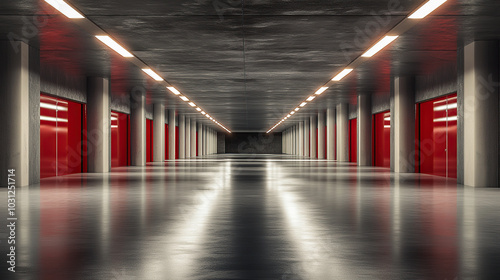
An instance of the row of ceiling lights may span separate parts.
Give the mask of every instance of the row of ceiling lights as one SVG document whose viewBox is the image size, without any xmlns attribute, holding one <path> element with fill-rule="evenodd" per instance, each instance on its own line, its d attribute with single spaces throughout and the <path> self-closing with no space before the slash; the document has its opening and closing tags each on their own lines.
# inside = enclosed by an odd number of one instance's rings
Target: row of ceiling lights
<svg viewBox="0 0 500 280">
<path fill-rule="evenodd" d="M 448 0 L 429 0 L 409 16 L 407 17 L 410 19 L 423 19 L 433 11 Z M 266 132 L 269 133 L 288 119 L 298 111 L 316 98 L 329 88 L 328 86 L 323 86 L 312 95 L 308 96 L 306 100 L 300 103 L 300 105 L 295 108 L 271 128 Z M 360 57 L 368 58 L 373 56 L 395 40 L 400 36 L 398 35 L 386 35 L 374 45 L 364 53 Z M 353 68 L 345 68 L 333 78 L 325 84 L 325 85 L 331 82 L 331 81 L 336 82 L 341 80 L 354 70 Z"/>
<path fill-rule="evenodd" d="M 85 18 L 83 15 L 68 4 L 62 0 L 44 0 L 49 4 L 67 17 L 71 19 L 81 19 Z M 177 96 L 183 101 L 186 102 L 197 111 L 229 133 L 232 132 L 204 111 L 198 106 L 174 87 L 168 84 L 167 89 Z M 109 36 L 107 35 L 97 35 L 96 38 L 110 48 L 122 56 L 126 58 L 131 58 L 135 56 L 132 54 L 123 47 Z M 143 68 L 142 71 L 144 72 L 156 81 L 161 82 L 166 82 L 163 78 L 150 68 Z"/>
</svg>

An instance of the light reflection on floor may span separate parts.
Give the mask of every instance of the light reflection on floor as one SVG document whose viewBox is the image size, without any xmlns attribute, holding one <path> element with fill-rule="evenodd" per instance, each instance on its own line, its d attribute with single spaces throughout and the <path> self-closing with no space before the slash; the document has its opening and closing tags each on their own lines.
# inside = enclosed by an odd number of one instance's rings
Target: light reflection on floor
<svg viewBox="0 0 500 280">
<path fill-rule="evenodd" d="M 301 160 L 290 156 L 225 155 L 196 160 L 151 164 L 144 168 L 132 167 L 115 168 L 109 175 L 93 174 L 73 175 L 43 180 L 40 185 L 18 189 L 17 274 L 7 273 L 5 265 L 1 266 L 0 279 L 310 279 L 500 279 L 500 270 L 496 269 L 500 261 L 500 189 L 474 189 L 456 185 L 456 181 L 425 175 L 395 175 L 382 168 L 358 168 L 351 164 L 322 161 Z M 0 227 L 2 264 L 6 263 L 6 230 Z M 2 221 L 6 221 L 6 206 L 3 202 L 0 207 Z M 0 189 L 0 200 L 6 201 L 6 189 Z"/>
</svg>

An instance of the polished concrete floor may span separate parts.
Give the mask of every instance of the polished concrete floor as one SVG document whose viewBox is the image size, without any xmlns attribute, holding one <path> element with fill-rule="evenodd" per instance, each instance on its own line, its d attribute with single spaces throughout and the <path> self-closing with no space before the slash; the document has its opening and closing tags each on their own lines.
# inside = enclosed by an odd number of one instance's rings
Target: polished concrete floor
<svg viewBox="0 0 500 280">
<path fill-rule="evenodd" d="M 454 180 L 415 174 L 397 176 L 381 168 L 360 168 L 344 163 L 305 160 L 290 156 L 222 155 L 199 160 L 189 160 L 149 165 L 145 168 L 127 167 L 113 169 L 110 174 L 80 174 L 42 180 L 40 185 L 18 189 L 17 263 L 16 274 L 6 271 L 7 237 L 6 226 L 0 226 L 1 266 L 0 279 L 310 279 L 500 279 L 500 189 L 477 189 L 458 186 Z M 6 189 L 0 189 L 0 219 L 6 224 Z"/>
</svg>

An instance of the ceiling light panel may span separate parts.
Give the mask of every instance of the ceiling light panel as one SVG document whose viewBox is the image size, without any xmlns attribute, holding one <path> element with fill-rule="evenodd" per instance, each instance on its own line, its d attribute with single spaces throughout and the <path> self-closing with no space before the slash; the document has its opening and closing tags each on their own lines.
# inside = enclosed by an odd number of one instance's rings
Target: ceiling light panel
<svg viewBox="0 0 500 280">
<path fill-rule="evenodd" d="M 164 79 L 157 74 L 157 73 L 152 70 L 153 69 L 145 68 L 147 69 L 142 69 L 142 71 L 143 71 L 155 80 L 158 81 L 163 81 Z"/>
<path fill-rule="evenodd" d="M 426 17 L 428 15 L 447 1 L 448 0 L 430 0 L 407 18 L 414 19 L 422 19 Z"/>
<path fill-rule="evenodd" d="M 380 51 L 400 36 L 386 36 L 383 38 L 373 46 L 366 52 L 361 56 L 363 57 L 371 57 Z"/>
<path fill-rule="evenodd" d="M 334 81 L 339 81 L 341 80 L 346 76 L 354 70 L 352 69 L 345 69 L 342 71 L 331 80 Z"/>
<path fill-rule="evenodd" d="M 68 4 L 65 2 L 61 0 L 45 0 L 45 2 L 46 2 L 70 19 L 80 19 L 85 17 L 77 11 Z"/>
</svg>

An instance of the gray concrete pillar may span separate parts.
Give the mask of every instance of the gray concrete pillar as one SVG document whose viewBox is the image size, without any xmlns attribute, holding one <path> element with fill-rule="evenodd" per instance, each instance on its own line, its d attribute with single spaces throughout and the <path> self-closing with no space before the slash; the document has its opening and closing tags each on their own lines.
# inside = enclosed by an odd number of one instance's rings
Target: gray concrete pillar
<svg viewBox="0 0 500 280">
<path fill-rule="evenodd" d="M 206 151 L 207 155 L 210 155 L 211 153 L 211 131 L 209 127 L 207 128 L 206 137 L 206 148 L 207 146 Z"/>
<path fill-rule="evenodd" d="M 341 103 L 337 105 L 336 124 L 337 122 L 337 160 L 341 162 L 349 162 L 349 137 L 348 133 L 349 123 L 349 103 Z"/>
<path fill-rule="evenodd" d="M 0 138 L 0 187 L 8 186 L 9 176 L 8 170 L 15 169 L 14 176 L 9 177 L 15 180 L 15 187 L 25 186 L 40 182 L 40 94 L 39 51 L 22 42 L 14 42 L 17 46 L 8 41 L 2 41 L 0 45 L 0 130 L 2 134 Z M 6 205 L 6 200 L 1 203 Z"/>
<path fill-rule="evenodd" d="M 306 118 L 304 121 L 304 156 L 309 157 L 310 157 L 310 122 L 309 118 Z"/>
<path fill-rule="evenodd" d="M 179 114 L 178 116 L 179 124 L 178 122 L 179 132 L 179 159 L 183 159 L 186 158 L 186 118 L 184 114 Z"/>
<path fill-rule="evenodd" d="M 499 49 L 498 42 L 494 41 L 478 41 L 471 43 L 464 48 L 464 136 L 464 149 L 464 184 L 469 186 L 478 187 L 499 187 L 499 182 L 499 96 L 498 98 L 499 90 Z"/>
<path fill-rule="evenodd" d="M 141 91 L 132 91 L 131 96 L 131 108 L 130 121 L 131 133 L 130 137 L 131 141 L 131 166 L 145 166 L 146 162 L 146 108 L 145 110 L 146 102 L 146 97 L 144 91 L 140 90 Z M 89 171 L 90 169 L 90 160 L 89 162 Z M 90 112 L 87 113 L 90 115 Z"/>
<path fill-rule="evenodd" d="M 394 110 L 391 110 L 391 135 L 393 139 L 391 147 L 391 152 L 394 156 L 391 162 L 391 171 L 398 173 L 411 173 L 415 171 L 415 86 L 415 82 L 414 77 L 396 77 L 394 81 L 394 90 L 392 98 Z"/>
<path fill-rule="evenodd" d="M 293 143 L 291 142 L 293 142 L 292 135 L 292 129 L 290 126 L 287 130 L 288 136 L 288 154 L 292 154 L 293 152 L 293 146 L 292 148 Z"/>
<path fill-rule="evenodd" d="M 203 133 L 204 127 L 201 122 L 198 122 L 198 137 L 197 135 L 198 143 L 197 142 L 198 150 L 198 155 L 201 156 L 203 155 L 203 144 L 202 146 L 203 140 Z"/>
<path fill-rule="evenodd" d="M 298 155 L 299 153 L 299 142 L 297 138 L 299 137 L 297 135 L 299 130 L 296 123 L 293 127 L 293 153 L 294 155 Z"/>
<path fill-rule="evenodd" d="M 286 147 L 285 149 L 286 145 L 285 132 L 282 132 L 282 154 L 286 153 Z"/>
<path fill-rule="evenodd" d="M 372 166 L 372 114 L 371 95 L 360 94 L 358 95 L 357 122 L 357 160 L 358 166 Z"/>
<path fill-rule="evenodd" d="M 185 121 L 185 158 L 190 158 L 191 156 L 191 122 L 190 118 L 186 116 Z"/>
<path fill-rule="evenodd" d="M 317 146 L 318 154 L 318 159 L 325 159 L 325 113 L 323 112 L 319 112 L 318 115 L 318 148 Z"/>
<path fill-rule="evenodd" d="M 169 146 L 168 159 L 171 160 L 175 160 L 176 158 L 176 114 L 175 110 L 171 109 L 170 111 L 169 109 L 169 118 L 168 120 L 169 124 L 168 129 L 169 127 L 169 134 L 168 132 L 169 138 Z"/>
<path fill-rule="evenodd" d="M 165 154 L 165 106 L 160 103 L 155 103 L 153 109 L 153 115 L 154 113 L 153 120 L 153 162 L 164 162 Z"/>
<path fill-rule="evenodd" d="M 326 152 L 328 161 L 329 160 L 334 160 L 335 158 L 336 147 L 335 138 L 335 122 L 336 124 L 335 108 L 329 107 L 326 114 L 327 115 L 326 119 L 327 133 L 326 137 L 327 137 L 327 150 Z"/>
<path fill-rule="evenodd" d="M 195 119 L 191 119 L 191 133 L 190 154 L 193 158 L 197 156 L 196 153 L 196 149 L 197 145 L 196 140 L 197 140 L 196 131 L 197 126 L 196 121 Z"/>
<path fill-rule="evenodd" d="M 208 128 L 204 125 L 202 140 L 204 141 L 202 141 L 203 151 L 203 155 L 207 155 L 207 134 Z"/>
<path fill-rule="evenodd" d="M 310 147 L 310 157 L 313 158 L 317 158 L 317 117 L 313 115 L 313 116 L 310 117 L 310 128 L 311 132 Z"/>
<path fill-rule="evenodd" d="M 299 148 L 298 155 L 300 156 L 304 156 L 304 124 L 303 122 L 299 122 L 298 127 L 298 144 Z"/>
</svg>

